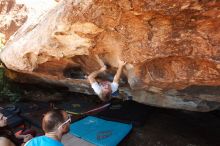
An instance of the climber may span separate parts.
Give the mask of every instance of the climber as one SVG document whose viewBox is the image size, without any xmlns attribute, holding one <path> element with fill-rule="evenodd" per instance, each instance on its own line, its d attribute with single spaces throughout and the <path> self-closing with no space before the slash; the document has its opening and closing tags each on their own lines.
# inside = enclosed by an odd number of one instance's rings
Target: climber
<svg viewBox="0 0 220 146">
<path fill-rule="evenodd" d="M 106 101 L 110 100 L 112 94 L 118 90 L 120 75 L 121 77 L 122 70 L 126 63 L 126 62 L 120 60 L 119 62 L 119 66 L 117 71 L 115 75 L 112 83 L 108 81 L 103 81 L 99 83 L 95 79 L 98 75 L 106 70 L 106 67 L 102 60 L 97 55 L 95 56 L 97 60 L 101 67 L 100 69 L 91 73 L 88 77 L 88 79 L 92 87 L 95 92 L 99 97 L 102 101 Z"/>
</svg>

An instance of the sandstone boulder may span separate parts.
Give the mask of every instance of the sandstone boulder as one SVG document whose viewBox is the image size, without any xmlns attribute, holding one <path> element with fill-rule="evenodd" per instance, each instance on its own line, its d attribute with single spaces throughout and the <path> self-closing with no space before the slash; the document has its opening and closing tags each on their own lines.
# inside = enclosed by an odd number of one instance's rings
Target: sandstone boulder
<svg viewBox="0 0 220 146">
<path fill-rule="evenodd" d="M 4 34 L 5 34 L 6 40 L 8 40 L 11 35 L 25 22 L 27 18 L 26 7 L 22 4 L 16 4 L 16 1 L 14 0 L 0 0 L 0 32 Z"/>
<path fill-rule="evenodd" d="M 220 22 L 220 2 L 213 0 L 209 1 L 191 0 L 179 0 L 174 2 L 169 0 L 119 0 L 115 1 L 111 0 L 64 0 L 33 24 L 29 24 L 19 30 L 11 41 L 8 42 L 0 57 L 8 69 L 8 76 L 13 79 L 22 82 L 26 81 L 39 83 L 43 81 L 68 87 L 71 91 L 94 94 L 84 76 L 100 67 L 93 56 L 97 53 L 108 66 L 108 71 L 102 78 L 111 78 L 117 69 L 119 58 L 127 62 L 122 81 L 123 84 L 120 89 L 122 94 L 132 95 L 135 100 L 147 104 L 157 106 L 202 111 L 208 111 L 218 108 L 220 104 Z"/>
</svg>

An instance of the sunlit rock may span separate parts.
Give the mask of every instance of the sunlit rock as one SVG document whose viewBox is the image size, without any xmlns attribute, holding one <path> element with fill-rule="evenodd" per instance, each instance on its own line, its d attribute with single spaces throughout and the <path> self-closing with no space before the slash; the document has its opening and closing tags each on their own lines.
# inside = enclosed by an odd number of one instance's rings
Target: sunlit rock
<svg viewBox="0 0 220 146">
<path fill-rule="evenodd" d="M 16 1 L 14 0 L 0 0 L 0 33 L 2 33 L 6 36 L 5 37 L 7 41 L 11 35 L 26 21 L 27 17 L 27 11 L 26 7 L 22 4 L 16 4 Z"/>
<path fill-rule="evenodd" d="M 38 83 L 44 82 L 65 86 L 71 91 L 94 94 L 84 76 L 100 67 L 93 56 L 97 53 L 103 61 L 108 65 L 108 72 L 99 79 L 110 78 L 114 75 L 117 68 L 119 58 L 127 62 L 124 72 L 124 76 L 122 80 L 121 92 L 121 96 L 132 95 L 134 100 L 147 104 L 158 106 L 191 110 L 206 111 L 212 110 L 219 107 L 220 97 L 220 23 L 220 2 L 212 0 L 213 1 L 180 0 L 175 2 L 167 0 L 152 1 L 146 0 L 119 0 L 115 1 L 107 0 L 63 0 L 58 3 L 57 6 L 31 24 L 26 24 L 15 34 L 13 39 L 7 43 L 5 48 L 0 57 L 7 68 L 14 71 L 8 71 L 8 76 L 13 79 L 22 82 L 26 81 Z"/>
</svg>

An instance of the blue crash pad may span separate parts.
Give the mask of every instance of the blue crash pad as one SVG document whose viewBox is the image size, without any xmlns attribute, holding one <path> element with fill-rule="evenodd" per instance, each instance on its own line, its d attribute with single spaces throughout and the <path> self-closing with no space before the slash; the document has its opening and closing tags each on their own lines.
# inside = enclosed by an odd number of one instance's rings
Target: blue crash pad
<svg viewBox="0 0 220 146">
<path fill-rule="evenodd" d="M 129 132 L 132 128 L 132 126 L 131 124 L 127 124 L 116 122 L 108 121 L 95 117 L 89 116 L 85 118 L 70 125 L 70 133 L 89 142 L 98 146 L 116 146 Z"/>
</svg>

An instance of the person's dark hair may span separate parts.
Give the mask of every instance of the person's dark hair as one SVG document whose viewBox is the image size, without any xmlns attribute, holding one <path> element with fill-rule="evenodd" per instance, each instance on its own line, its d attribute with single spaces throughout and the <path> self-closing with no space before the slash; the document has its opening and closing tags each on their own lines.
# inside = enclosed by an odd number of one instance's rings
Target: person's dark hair
<svg viewBox="0 0 220 146">
<path fill-rule="evenodd" d="M 49 132 L 53 132 L 54 131 L 58 128 L 59 124 L 63 124 L 61 123 L 65 122 L 64 115 L 64 111 L 59 109 L 54 109 L 46 113 L 42 121 L 42 127 L 45 133 Z"/>
</svg>

